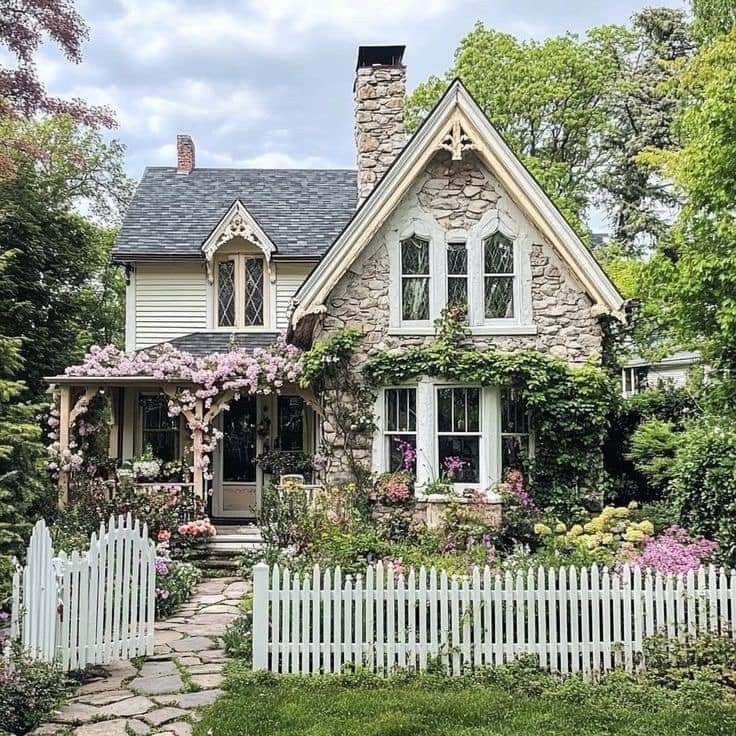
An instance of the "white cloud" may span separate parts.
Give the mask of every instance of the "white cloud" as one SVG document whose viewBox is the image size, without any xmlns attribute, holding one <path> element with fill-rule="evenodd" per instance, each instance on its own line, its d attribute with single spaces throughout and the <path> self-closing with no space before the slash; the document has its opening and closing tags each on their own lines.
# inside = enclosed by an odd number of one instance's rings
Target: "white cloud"
<svg viewBox="0 0 736 736">
<path fill-rule="evenodd" d="M 214 166 L 245 168 L 276 168 L 289 169 L 312 168 L 331 168 L 331 163 L 322 157 L 316 156 L 294 156 L 288 153 L 280 151 L 265 151 L 249 158 L 237 158 L 225 152 L 217 152 L 211 153 L 204 150 L 202 157 Z"/>
</svg>

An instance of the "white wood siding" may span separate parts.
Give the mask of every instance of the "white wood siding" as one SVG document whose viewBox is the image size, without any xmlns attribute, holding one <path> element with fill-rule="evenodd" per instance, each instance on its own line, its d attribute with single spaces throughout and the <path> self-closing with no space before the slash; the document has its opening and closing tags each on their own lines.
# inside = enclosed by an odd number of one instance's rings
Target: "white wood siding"
<svg viewBox="0 0 736 736">
<path fill-rule="evenodd" d="M 291 300 L 299 287 L 313 268 L 314 263 L 277 263 L 276 268 L 276 286 L 275 290 L 276 306 L 276 329 L 280 331 L 287 329 L 289 312 L 291 305 Z"/>
<path fill-rule="evenodd" d="M 207 282 L 203 265 L 199 263 L 170 262 L 165 264 L 139 263 L 136 268 L 136 276 L 133 282 L 135 291 L 135 348 L 139 349 L 199 330 L 207 329 Z"/>
</svg>

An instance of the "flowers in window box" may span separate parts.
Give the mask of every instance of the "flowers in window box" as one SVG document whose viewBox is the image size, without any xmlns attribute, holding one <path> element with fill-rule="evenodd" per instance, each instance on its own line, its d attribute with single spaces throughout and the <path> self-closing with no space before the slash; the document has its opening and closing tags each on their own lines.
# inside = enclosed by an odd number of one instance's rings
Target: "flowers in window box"
<svg viewBox="0 0 736 736">
<path fill-rule="evenodd" d="M 445 474 L 448 480 L 453 481 L 460 478 L 462 472 L 468 463 L 457 456 L 446 456 L 441 463 Z"/>
<path fill-rule="evenodd" d="M 284 475 L 302 474 L 302 475 L 310 473 L 314 467 L 312 459 L 306 452 L 299 451 L 271 450 L 260 454 L 256 459 L 256 462 L 263 471 L 277 477 Z"/>
<path fill-rule="evenodd" d="M 378 502 L 387 505 L 392 505 L 405 503 L 411 499 L 413 493 L 414 479 L 410 474 L 404 471 L 398 471 L 391 473 L 386 473 L 380 476 L 376 482 L 374 489 L 375 499 Z"/>
<path fill-rule="evenodd" d="M 154 457 L 150 445 L 147 445 L 143 454 L 133 460 L 132 465 L 132 471 L 135 478 L 138 482 L 152 481 L 157 480 L 161 473 L 162 465 L 160 461 Z"/>
</svg>

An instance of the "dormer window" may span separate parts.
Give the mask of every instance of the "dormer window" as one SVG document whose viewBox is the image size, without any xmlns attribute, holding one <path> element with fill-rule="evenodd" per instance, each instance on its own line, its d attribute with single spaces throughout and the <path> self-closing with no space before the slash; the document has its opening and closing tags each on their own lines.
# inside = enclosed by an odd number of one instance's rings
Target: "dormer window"
<svg viewBox="0 0 736 736">
<path fill-rule="evenodd" d="M 216 286 L 217 300 L 217 326 L 224 327 L 245 328 L 249 327 L 264 326 L 266 311 L 264 305 L 266 289 L 266 271 L 263 257 L 246 254 L 238 254 L 225 257 L 218 262 Z"/>
<path fill-rule="evenodd" d="M 512 241 L 501 233 L 497 232 L 483 241 L 484 273 L 484 291 L 485 319 L 489 320 L 498 319 L 511 319 L 515 317 L 514 290 L 515 271 L 514 264 L 514 245 Z"/>
<path fill-rule="evenodd" d="M 402 321 L 409 322 L 426 321 L 430 319 L 430 250 L 428 241 L 416 236 L 401 241 L 401 283 Z"/>
</svg>

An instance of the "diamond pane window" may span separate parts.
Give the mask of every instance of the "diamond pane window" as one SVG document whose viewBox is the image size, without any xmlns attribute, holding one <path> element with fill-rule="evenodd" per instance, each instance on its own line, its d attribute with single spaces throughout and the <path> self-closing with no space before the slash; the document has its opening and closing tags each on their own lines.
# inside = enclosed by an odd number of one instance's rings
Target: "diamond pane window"
<svg viewBox="0 0 736 736">
<path fill-rule="evenodd" d="M 448 296 L 447 301 L 448 305 L 466 305 L 468 300 L 467 269 L 467 249 L 465 243 L 450 243 L 447 247 L 447 290 Z"/>
<path fill-rule="evenodd" d="M 228 260 L 219 263 L 218 268 L 218 325 L 226 327 L 234 326 L 235 318 L 235 261 Z"/>
<path fill-rule="evenodd" d="M 486 319 L 508 319 L 514 317 L 514 251 L 512 241 L 499 233 L 496 233 L 484 241 L 484 289 L 485 315 Z"/>
<path fill-rule="evenodd" d="M 415 236 L 401 242 L 401 271 L 402 293 L 402 319 L 410 321 L 429 320 L 429 301 L 430 279 L 429 256 L 429 243 Z"/>
<path fill-rule="evenodd" d="M 264 301 L 263 297 L 264 288 L 263 279 L 264 271 L 263 260 L 260 258 L 245 258 L 244 289 L 244 325 L 262 325 L 264 322 Z"/>
</svg>

